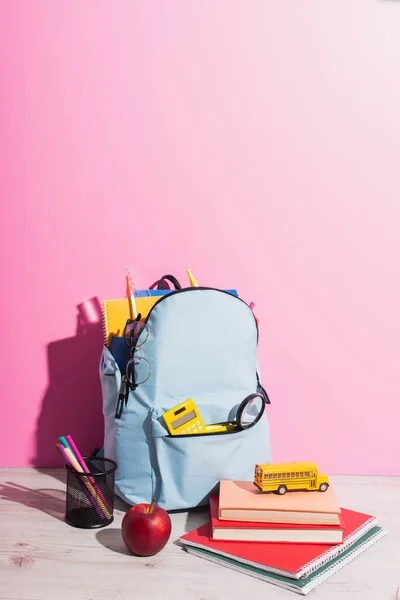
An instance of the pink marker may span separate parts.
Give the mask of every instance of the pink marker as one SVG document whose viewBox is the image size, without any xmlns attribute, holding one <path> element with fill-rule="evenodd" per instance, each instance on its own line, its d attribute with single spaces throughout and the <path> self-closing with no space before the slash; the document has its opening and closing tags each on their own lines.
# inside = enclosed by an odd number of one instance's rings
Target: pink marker
<svg viewBox="0 0 400 600">
<path fill-rule="evenodd" d="M 81 486 L 82 490 L 92 505 L 95 509 L 98 515 L 102 519 L 106 518 L 101 510 L 97 503 L 84 484 L 83 480 L 79 479 Z M 66 463 L 72 466 L 71 462 L 65 452 L 64 446 L 61 444 L 56 444 L 56 447 Z"/>
<path fill-rule="evenodd" d="M 78 462 L 82 468 L 85 473 L 89 473 L 90 472 L 85 462 L 71 436 L 67 435 L 65 438 L 69 444 Z M 111 509 L 104 497 L 93 477 L 88 477 L 89 480 L 95 488 L 98 495 L 108 509 L 111 510 Z"/>
</svg>

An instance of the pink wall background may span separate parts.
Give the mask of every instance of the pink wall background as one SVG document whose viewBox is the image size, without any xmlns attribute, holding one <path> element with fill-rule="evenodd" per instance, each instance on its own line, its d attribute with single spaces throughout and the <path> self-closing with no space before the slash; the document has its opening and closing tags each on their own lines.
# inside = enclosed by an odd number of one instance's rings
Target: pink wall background
<svg viewBox="0 0 400 600">
<path fill-rule="evenodd" d="M 336 0 L 332 2 L 153 0 L 109 2 L 0 2 L 1 169 L 2 399 L 0 410 L 0 463 L 5 466 L 61 466 L 53 445 L 60 434 L 70 431 L 86 453 L 102 443 L 101 397 L 97 371 L 102 339 L 100 325 L 78 326 L 78 305 L 89 299 L 123 296 L 126 264 L 136 265 L 136 282 L 143 288 L 167 271 L 184 280 L 187 265 L 205 286 L 237 287 L 245 301 L 254 301 L 261 328 L 259 355 L 264 382 L 273 401 L 269 410 L 274 460 L 315 458 L 328 473 L 400 474 L 399 450 L 400 344 L 399 224 L 400 146 L 400 3 L 380 0 Z"/>
</svg>

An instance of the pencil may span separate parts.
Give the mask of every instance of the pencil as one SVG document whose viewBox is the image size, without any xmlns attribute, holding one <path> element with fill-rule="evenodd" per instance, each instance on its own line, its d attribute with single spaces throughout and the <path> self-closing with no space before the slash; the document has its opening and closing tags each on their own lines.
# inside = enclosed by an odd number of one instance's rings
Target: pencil
<svg viewBox="0 0 400 600">
<path fill-rule="evenodd" d="M 82 490 L 92 505 L 95 509 L 98 515 L 102 519 L 106 518 L 96 501 L 90 493 L 87 488 L 83 480 L 79 479 Z M 68 458 L 65 453 L 65 447 L 61 444 L 56 444 L 56 448 L 66 463 L 71 464 Z"/>
<path fill-rule="evenodd" d="M 68 449 L 74 459 L 78 465 L 78 471 L 83 472 L 89 472 L 87 466 L 80 468 L 81 466 L 80 462 L 75 452 L 70 443 L 71 440 L 76 449 L 77 449 L 71 437 L 72 436 L 60 436 L 59 439 L 64 447 L 64 449 Z M 105 500 L 100 490 L 93 477 L 89 477 L 89 481 L 93 486 L 95 493 L 96 498 L 98 497 L 104 503 L 107 510 L 107 514 L 105 515 L 108 519 L 110 514 L 108 514 L 111 509 Z M 78 453 L 81 458 L 83 463 L 83 459 L 78 450 Z M 84 478 L 86 484 L 86 478 Z"/>
<path fill-rule="evenodd" d="M 64 437 L 66 441 L 69 445 L 74 454 L 82 468 L 85 473 L 90 473 L 90 472 L 83 458 L 71 436 L 72 435 L 68 435 Z M 111 510 L 111 509 L 98 486 L 94 478 L 90 476 L 89 480 L 93 485 L 97 491 L 98 495 L 108 509 Z"/>
<path fill-rule="evenodd" d="M 137 314 L 136 304 L 135 300 L 134 293 L 134 288 L 132 278 L 129 269 L 127 269 L 126 275 L 127 291 L 127 295 L 129 300 L 130 306 L 131 318 L 136 320 Z"/>
<path fill-rule="evenodd" d="M 102 501 L 99 497 L 96 491 L 88 480 L 86 476 L 81 478 L 90 492 L 95 500 L 99 505 L 103 513 L 106 518 L 110 518 L 110 514 Z M 83 473 L 78 462 L 69 448 L 64 448 L 64 452 L 68 457 L 73 468 L 79 473 Z"/>
</svg>

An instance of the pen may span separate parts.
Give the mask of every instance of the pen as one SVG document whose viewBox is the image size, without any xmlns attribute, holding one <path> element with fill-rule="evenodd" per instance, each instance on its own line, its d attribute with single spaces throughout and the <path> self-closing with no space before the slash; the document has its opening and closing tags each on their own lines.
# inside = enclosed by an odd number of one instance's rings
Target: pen
<svg viewBox="0 0 400 600">
<path fill-rule="evenodd" d="M 105 516 L 99 505 L 97 503 L 95 499 L 89 491 L 83 480 L 79 479 L 82 489 L 88 499 L 92 505 L 95 509 L 98 515 L 102 520 Z M 56 448 L 61 455 L 65 462 L 73 466 L 69 458 L 65 452 L 65 447 L 61 444 L 56 444 Z"/>
<path fill-rule="evenodd" d="M 81 472 L 89 473 L 89 470 L 73 440 L 71 436 L 67 435 L 68 436 L 60 436 L 59 439 L 63 448 L 60 450 L 68 450 L 69 453 L 68 456 L 72 455 L 72 457 L 76 463 L 69 461 L 72 466 L 77 470 L 81 469 Z M 98 496 L 105 506 L 108 511 L 110 508 L 93 477 L 88 477 L 88 480 L 84 479 L 85 483 L 87 480 L 92 486 L 95 492 L 96 496 Z M 63 455 L 66 455 L 65 451 Z"/>
<path fill-rule="evenodd" d="M 67 443 L 74 454 L 78 462 L 82 468 L 85 473 L 90 473 L 90 472 L 83 458 L 71 436 L 67 434 L 64 438 Z M 110 510 L 110 506 L 108 504 L 101 491 L 98 487 L 96 482 L 94 478 L 90 476 L 89 481 L 93 486 L 96 492 L 106 507 L 106 508 Z"/>
<path fill-rule="evenodd" d="M 89 481 L 87 476 L 81 478 L 82 479 L 87 488 L 89 492 L 97 503 L 106 518 L 110 518 L 110 514 L 102 501 L 98 495 L 97 491 L 93 487 Z M 84 473 L 75 457 L 69 447 L 64 447 L 63 452 L 67 457 L 73 469 L 79 473 Z"/>
</svg>

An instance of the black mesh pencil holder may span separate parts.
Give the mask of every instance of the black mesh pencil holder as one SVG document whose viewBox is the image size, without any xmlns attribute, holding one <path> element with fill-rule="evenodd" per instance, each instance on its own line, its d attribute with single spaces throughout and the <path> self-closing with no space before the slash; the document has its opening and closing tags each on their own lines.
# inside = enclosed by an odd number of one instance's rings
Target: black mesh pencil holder
<svg viewBox="0 0 400 600">
<path fill-rule="evenodd" d="M 77 473 L 70 465 L 66 464 L 67 478 L 66 501 L 66 509 L 65 520 L 71 526 L 90 529 L 103 527 L 113 522 L 115 472 L 118 465 L 111 459 L 100 457 L 83 457 L 90 473 Z"/>
</svg>

